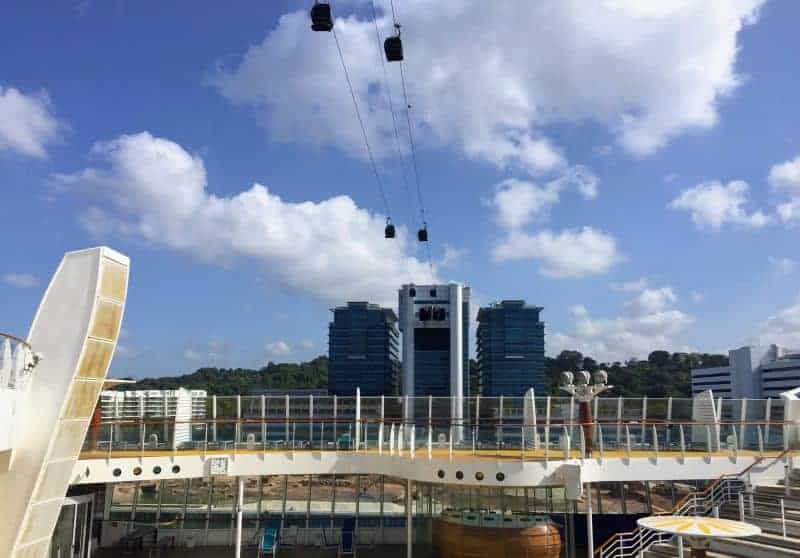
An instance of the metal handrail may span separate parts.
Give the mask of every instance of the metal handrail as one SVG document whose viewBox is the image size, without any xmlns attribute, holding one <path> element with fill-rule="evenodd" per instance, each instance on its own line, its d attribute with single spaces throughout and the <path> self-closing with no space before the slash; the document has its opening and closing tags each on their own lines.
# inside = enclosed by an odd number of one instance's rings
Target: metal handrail
<svg viewBox="0 0 800 558">
<path fill-rule="evenodd" d="M 657 515 L 687 515 L 700 509 L 707 513 L 719 505 L 731 500 L 730 484 L 735 481 L 744 485 L 742 477 L 763 460 L 759 458 L 752 463 L 738 474 L 730 474 L 721 476 L 704 490 L 690 493 L 680 500 L 670 511 Z M 646 538 L 641 528 L 638 527 L 632 531 L 614 534 L 604 541 L 595 551 L 595 556 L 603 557 L 608 556 L 622 557 L 632 555 L 627 553 L 621 552 L 610 554 L 608 548 L 615 544 L 621 548 L 629 546 L 626 542 L 630 541 L 637 550 L 632 554 L 638 554 L 649 548 L 650 544 L 644 546 L 643 542 Z M 772 459 L 776 461 L 783 458 L 792 450 L 786 449 Z M 715 494 L 722 494 L 718 499 Z"/>
<path fill-rule="evenodd" d="M 10 340 L 21 344 L 27 348 L 32 351 L 32 347 L 28 342 L 23 339 L 7 333 L 0 332 L 0 338 L 7 338 Z"/>
</svg>

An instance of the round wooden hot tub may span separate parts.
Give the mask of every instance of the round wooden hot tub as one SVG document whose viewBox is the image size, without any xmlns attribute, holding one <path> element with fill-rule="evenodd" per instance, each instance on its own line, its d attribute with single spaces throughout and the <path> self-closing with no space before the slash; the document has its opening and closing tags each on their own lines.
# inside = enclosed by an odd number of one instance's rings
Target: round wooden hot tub
<svg viewBox="0 0 800 558">
<path fill-rule="evenodd" d="M 435 519 L 433 523 L 433 542 L 437 558 L 559 558 L 561 550 L 561 539 L 558 529 L 547 516 L 535 515 L 502 515 L 498 513 L 470 511 L 445 511 L 440 518 Z"/>
</svg>

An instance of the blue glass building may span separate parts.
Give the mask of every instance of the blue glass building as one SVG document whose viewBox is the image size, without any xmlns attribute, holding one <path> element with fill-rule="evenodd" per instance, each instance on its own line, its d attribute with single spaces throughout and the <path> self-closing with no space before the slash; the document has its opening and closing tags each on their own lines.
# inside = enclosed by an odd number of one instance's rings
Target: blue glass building
<svg viewBox="0 0 800 558">
<path fill-rule="evenodd" d="M 347 306 L 333 308 L 333 320 L 329 325 L 329 355 L 328 390 L 331 395 L 353 396 L 358 386 L 363 396 L 375 396 L 385 394 L 397 394 L 399 390 L 399 374 L 400 368 L 397 317 L 393 310 L 364 302 L 348 302 Z"/>
<path fill-rule="evenodd" d="M 545 394 L 544 345 L 544 325 L 540 318 L 541 307 L 527 305 L 521 300 L 506 300 L 480 309 L 478 315 L 477 342 L 476 349 L 479 371 L 479 388 L 482 396 L 522 396 L 531 387 L 539 394 Z"/>
</svg>

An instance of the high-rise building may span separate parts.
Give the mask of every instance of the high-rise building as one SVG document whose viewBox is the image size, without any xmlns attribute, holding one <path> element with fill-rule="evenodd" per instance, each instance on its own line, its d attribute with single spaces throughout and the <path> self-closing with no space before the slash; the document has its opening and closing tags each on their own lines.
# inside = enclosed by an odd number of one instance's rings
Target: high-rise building
<svg viewBox="0 0 800 558">
<path fill-rule="evenodd" d="M 523 396 L 528 389 L 533 388 L 537 394 L 544 394 L 546 389 L 544 363 L 544 325 L 540 318 L 541 307 L 527 305 L 521 300 L 506 300 L 480 309 L 478 313 L 477 343 L 476 348 L 478 367 L 480 394 L 486 396 Z"/>
<path fill-rule="evenodd" d="M 403 336 L 402 381 L 404 394 L 420 396 L 456 396 L 461 397 L 469 395 L 469 345 L 469 287 L 454 283 L 442 285 L 403 285 L 399 292 L 399 324 Z"/>
<path fill-rule="evenodd" d="M 365 302 L 348 302 L 347 305 L 333 309 L 333 320 L 329 325 L 329 351 L 328 390 L 331 395 L 353 396 L 359 387 L 363 396 L 373 396 L 385 394 L 397 394 L 399 386 L 399 345 L 397 325 L 397 317 L 393 310 Z"/>
</svg>

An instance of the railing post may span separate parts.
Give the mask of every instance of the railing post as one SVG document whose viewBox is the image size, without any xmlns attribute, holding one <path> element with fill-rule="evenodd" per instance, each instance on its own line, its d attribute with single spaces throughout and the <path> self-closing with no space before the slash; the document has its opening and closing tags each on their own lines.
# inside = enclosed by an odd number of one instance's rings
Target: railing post
<svg viewBox="0 0 800 558">
<path fill-rule="evenodd" d="M 290 439 L 289 425 L 290 421 L 290 399 L 288 393 L 285 397 L 285 440 L 287 447 Z"/>
<path fill-rule="evenodd" d="M 235 451 L 237 444 L 242 440 L 241 421 L 242 416 L 241 401 L 241 395 L 236 395 L 236 423 L 234 431 L 235 436 L 234 449 Z"/>
<path fill-rule="evenodd" d="M 547 395 L 546 400 L 545 427 L 545 462 L 547 462 L 549 457 L 549 443 L 551 420 L 551 396 Z"/>
<path fill-rule="evenodd" d="M 745 520 L 744 494 L 741 491 L 738 495 L 739 518 L 739 521 L 744 522 Z"/>
<path fill-rule="evenodd" d="M 639 558 L 643 558 L 644 554 L 644 544 L 643 535 L 644 529 L 641 527 L 638 528 L 639 534 Z"/>
<path fill-rule="evenodd" d="M 757 436 L 759 456 L 760 459 L 763 459 L 764 455 L 764 438 L 761 424 L 757 426 Z"/>
<path fill-rule="evenodd" d="M 389 445 L 390 455 L 394 455 L 395 451 L 396 437 L 395 427 L 395 423 L 392 423 L 390 427 Z"/>
<path fill-rule="evenodd" d="M 680 448 L 682 461 L 686 462 L 685 461 L 686 456 L 685 437 L 684 428 L 683 424 L 679 424 L 679 434 Z"/>
<path fill-rule="evenodd" d="M 604 437 L 601 423 L 597 423 L 598 442 L 598 446 L 599 454 L 601 461 L 604 457 Z"/>
<path fill-rule="evenodd" d="M 679 535 L 678 534 L 677 540 L 678 538 L 678 557 L 683 558 L 684 550 L 683 540 L 683 536 Z"/>
<path fill-rule="evenodd" d="M 579 443 L 580 441 L 580 458 L 583 460 L 586 456 L 586 442 L 585 433 L 583 425 L 579 425 L 580 438 Z"/>
<path fill-rule="evenodd" d="M 451 462 L 453 459 L 453 440 L 452 431 L 451 434 L 448 439 L 448 443 L 449 459 Z"/>
<path fill-rule="evenodd" d="M 632 444 L 631 441 L 630 429 L 628 425 L 626 423 L 625 427 L 626 443 L 626 454 L 628 459 L 632 458 L 631 457 Z"/>
<path fill-rule="evenodd" d="M 785 540 L 787 537 L 786 523 L 785 512 L 785 503 L 782 497 L 779 501 L 780 505 L 781 522 L 782 530 L 782 535 Z"/>
<path fill-rule="evenodd" d="M 659 453 L 659 448 L 657 432 L 656 427 L 655 425 L 652 426 L 653 438 L 653 448 L 655 453 L 655 457 L 656 463 L 658 463 Z"/>
<path fill-rule="evenodd" d="M 646 440 L 646 433 L 647 411 L 647 403 L 648 401 L 647 396 L 644 396 L 642 402 L 642 412 L 641 439 L 641 443 L 644 447 Z"/>
<path fill-rule="evenodd" d="M 565 441 L 562 445 L 563 447 L 564 455 L 563 459 L 567 461 L 570 457 L 571 443 L 569 432 L 566 426 L 563 426 L 562 436 Z"/>
<path fill-rule="evenodd" d="M 672 443 L 671 442 L 672 413 L 673 402 L 673 398 L 668 396 L 667 407 L 667 424 L 665 436 L 665 444 L 668 451 Z"/>
<path fill-rule="evenodd" d="M 531 390 L 530 393 L 532 416 L 533 436 L 533 442 L 534 450 L 539 450 L 538 433 L 537 418 L 536 403 L 535 394 L 533 390 Z"/>
<path fill-rule="evenodd" d="M 525 429 L 524 422 L 521 428 L 521 460 L 524 461 L 525 457 Z"/>
<path fill-rule="evenodd" d="M 313 394 L 309 394 L 309 446 L 313 451 L 313 440 L 314 418 L 314 403 Z"/>
<path fill-rule="evenodd" d="M 356 387 L 356 398 L 355 419 L 356 423 L 355 434 L 355 448 L 354 448 L 356 452 L 360 450 L 361 430 L 361 404 L 360 387 Z"/>
<path fill-rule="evenodd" d="M 764 435 L 767 445 L 769 444 L 770 434 L 771 413 L 772 399 L 771 397 L 768 397 L 766 401 L 765 410 L 765 430 Z"/>
<path fill-rule="evenodd" d="M 784 492 L 787 497 L 791 494 L 791 484 L 790 480 L 791 465 L 790 456 L 787 454 L 784 458 Z M 788 446 L 785 450 L 788 450 Z M 784 428 L 787 429 L 786 425 Z"/>
<path fill-rule="evenodd" d="M 333 433 L 334 449 L 338 451 L 338 440 L 337 436 L 338 424 L 338 399 L 337 395 L 333 395 Z"/>
<path fill-rule="evenodd" d="M 738 447 L 740 450 L 745 448 L 746 421 L 747 399 L 746 397 L 741 400 L 740 415 L 740 423 L 739 434 Z"/>
<path fill-rule="evenodd" d="M 260 401 L 261 428 L 262 444 L 262 448 L 266 449 L 267 434 L 266 413 L 266 396 L 261 394 Z"/>
<path fill-rule="evenodd" d="M 616 441 L 618 448 L 622 437 L 622 422 L 623 402 L 623 398 L 620 396 L 617 401 L 617 424 Z"/>
<path fill-rule="evenodd" d="M 213 394 L 212 399 L 212 406 L 211 410 L 212 416 L 212 442 L 216 443 L 217 439 L 217 427 L 216 423 L 217 415 L 217 396 Z"/>
<path fill-rule="evenodd" d="M 413 460 L 415 456 L 415 425 L 411 425 L 410 439 L 409 446 L 409 450 L 411 459 Z"/>
</svg>

